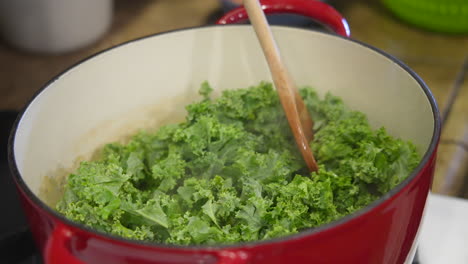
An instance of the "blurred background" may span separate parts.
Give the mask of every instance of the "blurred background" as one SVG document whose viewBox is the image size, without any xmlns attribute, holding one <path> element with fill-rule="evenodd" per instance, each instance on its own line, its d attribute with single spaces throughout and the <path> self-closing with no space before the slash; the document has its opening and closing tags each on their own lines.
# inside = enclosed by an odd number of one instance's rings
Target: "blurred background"
<svg viewBox="0 0 468 264">
<path fill-rule="evenodd" d="M 34 247 L 30 242 L 21 210 L 16 200 L 6 161 L 6 147 L 9 130 L 17 114 L 33 95 L 45 85 L 47 81 L 79 61 L 95 53 L 133 39 L 165 31 L 212 24 L 227 11 L 237 6 L 240 0 L 86 0 L 74 1 L 52 0 L 0 0 L 0 181 L 0 195 L 12 202 L 0 203 L 0 212 L 7 212 L 8 217 L 0 223 L 0 263 L 40 263 L 34 254 Z M 468 198 L 468 0 L 330 0 L 326 2 L 343 14 L 350 24 L 352 38 L 379 48 L 403 61 L 419 74 L 431 89 L 439 105 L 443 121 L 443 131 L 439 148 L 438 161 L 432 192 L 455 197 Z M 281 15 L 269 18 L 271 23 L 328 31 L 320 25 L 302 17 Z M 24 243 L 19 249 L 15 243 Z"/>
</svg>

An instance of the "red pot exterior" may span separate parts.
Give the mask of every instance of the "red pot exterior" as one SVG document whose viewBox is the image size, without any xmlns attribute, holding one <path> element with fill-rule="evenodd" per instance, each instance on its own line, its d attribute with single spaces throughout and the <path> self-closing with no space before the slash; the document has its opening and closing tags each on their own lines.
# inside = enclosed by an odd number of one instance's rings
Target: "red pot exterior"
<svg viewBox="0 0 468 264">
<path fill-rule="evenodd" d="M 133 263 L 137 264 L 162 263 L 256 263 L 260 264 L 289 263 L 347 263 L 351 264 L 374 263 L 404 263 L 411 248 L 419 227 L 426 200 L 432 181 L 436 156 L 434 151 L 429 160 L 415 177 L 396 194 L 388 198 L 381 203 L 358 216 L 324 229 L 320 229 L 316 232 L 267 243 L 249 244 L 232 247 L 218 248 L 201 248 L 159 247 L 112 238 L 78 228 L 58 218 L 34 202 L 20 184 L 18 185 L 26 213 L 29 219 L 34 236 L 43 253 L 47 254 L 59 252 L 46 252 L 46 246 L 55 228 L 61 225 L 73 235 L 71 239 L 65 242 L 64 249 L 83 263 L 109 263 L 120 264 Z M 71 263 L 69 258 L 66 263 Z"/>
</svg>

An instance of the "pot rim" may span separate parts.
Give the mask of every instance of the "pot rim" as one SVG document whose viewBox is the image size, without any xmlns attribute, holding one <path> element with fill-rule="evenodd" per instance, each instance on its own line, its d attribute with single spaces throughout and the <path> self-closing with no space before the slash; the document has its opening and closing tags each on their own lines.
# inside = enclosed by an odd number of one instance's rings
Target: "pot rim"
<svg viewBox="0 0 468 264">
<path fill-rule="evenodd" d="M 234 24 L 226 25 L 207 25 L 184 28 L 161 32 L 133 39 L 105 49 L 84 58 L 73 64 L 62 71 L 43 85 L 29 100 L 19 113 L 10 133 L 8 144 L 8 161 L 12 175 L 19 189 L 39 208 L 63 223 L 76 229 L 101 236 L 105 239 L 122 243 L 148 247 L 159 248 L 184 250 L 189 251 L 212 250 L 227 249 L 262 246 L 297 240 L 333 229 L 362 216 L 373 210 L 395 196 L 413 181 L 425 167 L 433 157 L 437 148 L 440 136 L 441 128 L 441 120 L 439 110 L 433 94 L 425 83 L 414 71 L 401 61 L 384 51 L 363 42 L 326 32 L 316 31 L 288 26 L 272 26 L 276 27 L 315 33 L 334 37 L 360 45 L 368 49 L 381 55 L 406 71 L 419 85 L 424 92 L 431 106 L 434 122 L 434 129 L 429 147 L 418 165 L 407 178 L 387 193 L 363 208 L 334 221 L 328 223 L 314 228 L 307 228 L 295 234 L 288 235 L 270 239 L 218 245 L 182 245 L 168 244 L 130 239 L 107 233 L 93 229 L 83 224 L 70 220 L 46 204 L 36 195 L 32 191 L 23 179 L 17 167 L 14 150 L 17 129 L 25 113 L 36 97 L 46 90 L 49 86 L 69 71 L 83 63 L 111 50 L 143 40 L 167 34 L 198 29 L 222 27 L 245 27 L 250 25 Z"/>
</svg>

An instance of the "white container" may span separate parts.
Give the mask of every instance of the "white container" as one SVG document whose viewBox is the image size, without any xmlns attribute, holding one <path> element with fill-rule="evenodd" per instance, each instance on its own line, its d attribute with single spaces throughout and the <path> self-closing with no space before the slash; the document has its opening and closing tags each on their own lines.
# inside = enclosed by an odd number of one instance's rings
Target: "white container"
<svg viewBox="0 0 468 264">
<path fill-rule="evenodd" d="M 46 53 L 62 53 L 72 51 L 81 48 L 94 42 L 105 33 L 111 24 L 113 11 L 113 0 L 108 0 L 0 0 L 0 32 L 5 40 L 15 47 L 33 52 Z"/>
</svg>

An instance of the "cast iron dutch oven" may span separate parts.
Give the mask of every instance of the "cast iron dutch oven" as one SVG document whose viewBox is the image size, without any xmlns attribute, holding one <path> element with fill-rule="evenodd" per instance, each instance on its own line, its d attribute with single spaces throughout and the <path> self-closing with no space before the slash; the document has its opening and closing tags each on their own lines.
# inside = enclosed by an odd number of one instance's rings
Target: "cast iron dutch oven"
<svg viewBox="0 0 468 264">
<path fill-rule="evenodd" d="M 385 126 L 392 135 L 414 142 L 423 158 L 418 166 L 409 177 L 387 194 L 363 209 L 341 219 L 317 228 L 305 230 L 297 234 L 275 239 L 224 246 L 177 246 L 129 240 L 99 232 L 68 220 L 53 209 L 40 192 L 46 176 L 53 176 L 62 168 L 71 168 L 78 159 L 88 157 L 99 146 L 145 126 L 152 122 L 161 122 L 183 113 L 184 105 L 196 99 L 199 85 L 206 79 L 218 90 L 247 87 L 271 78 L 253 29 L 248 25 L 219 25 L 178 30 L 137 39 L 99 53 L 73 66 L 52 80 L 34 96 L 19 116 L 11 135 L 9 149 L 9 162 L 33 233 L 47 264 L 92 263 L 137 264 L 170 263 L 346 263 L 350 264 L 375 263 L 408 263 L 414 254 L 417 237 L 432 179 L 440 130 L 440 120 L 435 100 L 425 83 L 410 69 L 397 59 L 373 47 L 348 39 L 349 31 L 346 21 L 331 7 L 317 1 L 285 0 L 264 0 L 262 4 L 266 13 L 293 13 L 309 16 L 328 26 L 338 34 L 332 34 L 275 25 L 272 29 L 286 63 L 297 85 L 311 85 L 323 93 L 327 91 L 342 97 L 349 106 L 365 113 L 374 127 Z M 219 20 L 220 24 L 234 23 L 246 18 L 245 10 L 238 7 Z"/>
</svg>

